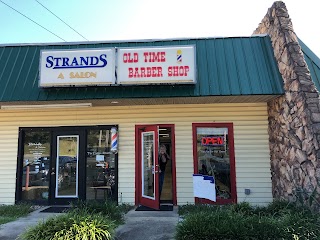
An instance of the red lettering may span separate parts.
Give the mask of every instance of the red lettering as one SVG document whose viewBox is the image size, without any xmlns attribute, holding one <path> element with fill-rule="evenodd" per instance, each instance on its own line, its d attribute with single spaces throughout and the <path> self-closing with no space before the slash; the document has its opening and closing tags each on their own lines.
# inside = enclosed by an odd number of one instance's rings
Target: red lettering
<svg viewBox="0 0 320 240">
<path fill-rule="evenodd" d="M 190 66 L 169 66 L 168 69 L 168 76 L 171 77 L 171 76 L 174 77 L 178 77 L 187 76 L 190 68 L 188 67 Z"/>
<path fill-rule="evenodd" d="M 201 140 L 201 144 L 205 146 L 206 145 L 223 145 L 224 143 L 224 138 L 220 137 L 203 137 Z"/>
<path fill-rule="evenodd" d="M 144 58 L 144 62 L 165 62 L 166 58 L 165 60 L 165 52 L 144 52 L 143 54 Z"/>
<path fill-rule="evenodd" d="M 189 71 L 189 66 L 184 66 L 184 76 L 187 76 Z"/>
<path fill-rule="evenodd" d="M 124 53 L 123 56 L 123 62 L 126 63 L 127 63 L 128 59 L 127 53 Z"/>
<path fill-rule="evenodd" d="M 172 75 L 172 66 L 169 66 L 168 69 L 168 76 L 171 77 Z"/>
<path fill-rule="evenodd" d="M 135 67 L 135 71 L 134 76 L 135 78 L 139 78 L 140 77 L 139 72 L 139 68 L 137 67 Z"/>
<path fill-rule="evenodd" d="M 138 53 L 134 53 L 134 63 L 137 63 L 138 61 Z"/>
<path fill-rule="evenodd" d="M 174 66 L 173 69 L 173 76 L 178 76 L 178 66 Z"/>
<path fill-rule="evenodd" d="M 132 53 L 124 53 L 123 56 L 123 62 L 126 63 L 137 63 L 138 61 L 138 53 L 133 53 L 133 57 L 131 54 Z"/>
<path fill-rule="evenodd" d="M 152 77 L 157 77 L 157 70 L 156 72 L 157 68 L 158 67 L 152 67 Z"/>
<path fill-rule="evenodd" d="M 147 67 L 147 77 L 151 77 L 151 68 L 149 67 Z"/>
<path fill-rule="evenodd" d="M 131 78 L 145 78 L 163 77 L 162 67 L 136 67 L 134 68 L 128 68 L 128 77 Z"/>
<path fill-rule="evenodd" d="M 163 77 L 162 68 L 163 67 L 157 67 L 158 73 L 158 77 Z"/>
<path fill-rule="evenodd" d="M 129 78 L 133 78 L 133 68 L 128 68 L 129 73 L 128 76 Z"/>
<path fill-rule="evenodd" d="M 161 57 L 160 61 L 163 62 L 165 62 L 166 61 L 165 56 L 165 52 L 161 52 Z"/>
<path fill-rule="evenodd" d="M 145 67 L 141 67 L 141 76 L 142 78 L 145 77 Z"/>
<path fill-rule="evenodd" d="M 152 53 L 151 57 L 152 55 L 151 62 L 159 62 L 160 54 L 160 52 L 152 52 Z"/>
<path fill-rule="evenodd" d="M 147 62 L 148 52 L 145 52 L 143 53 L 144 57 L 144 62 Z"/>
</svg>

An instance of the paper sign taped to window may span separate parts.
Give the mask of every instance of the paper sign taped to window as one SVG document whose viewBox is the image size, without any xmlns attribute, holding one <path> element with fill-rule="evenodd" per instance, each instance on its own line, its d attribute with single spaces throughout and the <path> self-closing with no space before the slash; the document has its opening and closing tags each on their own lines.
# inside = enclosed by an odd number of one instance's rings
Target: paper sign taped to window
<svg viewBox="0 0 320 240">
<path fill-rule="evenodd" d="M 216 197 L 215 182 L 213 177 L 211 176 L 207 176 L 199 174 L 193 174 L 193 183 L 194 197 L 202 198 L 211 200 L 212 201 L 216 201 Z"/>
<path fill-rule="evenodd" d="M 104 161 L 104 155 L 96 155 L 96 161 Z"/>
</svg>

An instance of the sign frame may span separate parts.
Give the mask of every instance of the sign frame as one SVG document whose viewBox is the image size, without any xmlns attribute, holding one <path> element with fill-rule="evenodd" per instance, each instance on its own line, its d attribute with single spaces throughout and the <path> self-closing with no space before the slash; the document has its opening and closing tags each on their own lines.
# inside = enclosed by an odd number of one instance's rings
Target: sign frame
<svg viewBox="0 0 320 240">
<path fill-rule="evenodd" d="M 116 85 L 116 65 L 115 67 L 116 59 L 116 55 L 117 55 L 115 47 L 109 47 L 105 48 L 102 47 L 98 48 L 87 48 L 65 49 L 41 49 L 40 52 L 39 64 L 39 68 L 38 87 L 41 88 L 46 88 L 67 87 L 88 87 L 109 86 Z M 44 61 L 43 57 L 43 53 L 46 52 L 52 53 L 63 52 L 79 52 L 83 51 L 85 52 L 96 51 L 94 50 L 103 51 L 101 50 L 106 50 L 110 51 L 111 49 L 112 54 L 111 59 L 107 56 L 108 61 L 107 65 L 104 67 L 110 66 L 111 68 L 112 75 L 110 80 L 105 82 L 100 81 L 96 82 L 76 82 L 69 81 L 69 82 L 65 84 L 57 83 L 53 83 L 51 80 L 49 84 L 44 83 L 41 79 L 43 71 L 42 70 L 42 61 Z"/>
<path fill-rule="evenodd" d="M 195 44 L 191 44 L 183 45 L 179 45 L 155 46 L 122 47 L 116 47 L 116 70 L 117 74 L 116 85 L 130 86 L 155 85 L 195 85 L 197 82 L 197 73 L 196 50 L 196 46 Z M 193 63 L 194 71 L 192 76 L 193 80 L 188 81 L 184 80 L 168 80 L 164 81 L 159 79 L 155 81 L 121 81 L 121 79 L 119 79 L 119 71 L 122 71 L 119 67 L 121 59 L 121 57 L 119 53 L 119 50 L 126 50 L 124 49 L 131 50 L 137 50 L 137 51 L 145 49 L 171 49 L 186 48 L 190 48 L 188 47 L 192 47 L 193 51 Z"/>
</svg>

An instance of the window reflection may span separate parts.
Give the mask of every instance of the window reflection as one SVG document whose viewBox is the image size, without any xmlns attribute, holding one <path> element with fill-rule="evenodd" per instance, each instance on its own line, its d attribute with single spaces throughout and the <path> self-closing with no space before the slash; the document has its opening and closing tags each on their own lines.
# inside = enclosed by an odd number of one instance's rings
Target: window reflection
<svg viewBox="0 0 320 240">
<path fill-rule="evenodd" d="M 143 181 L 142 182 L 143 186 L 142 187 L 143 192 L 142 193 L 143 196 L 148 197 L 154 199 L 154 180 L 155 182 L 154 175 L 154 145 L 154 136 L 153 132 L 144 132 L 146 133 L 142 133 L 143 137 L 142 155 L 143 159 L 142 166 L 142 171 L 143 175 L 142 177 Z"/>
<path fill-rule="evenodd" d="M 115 180 L 115 154 L 110 151 L 111 147 L 111 130 L 89 130 L 87 136 L 87 181 L 86 179 L 87 184 L 86 199 L 90 199 L 103 200 L 109 198 L 116 199 L 117 195 L 115 187 L 116 187 Z"/>
<path fill-rule="evenodd" d="M 56 178 L 57 176 L 56 183 L 57 186 L 56 191 L 56 197 L 78 197 L 78 136 L 58 136 L 57 144 L 58 150 L 58 159 L 56 167 L 57 171 Z"/>
<path fill-rule="evenodd" d="M 24 131 L 24 140 L 23 147 L 24 145 L 23 165 L 22 188 L 22 200 L 25 201 L 32 200 L 39 201 L 48 199 L 49 181 L 50 144 L 50 133 L 46 131 L 37 131 Z"/>
<path fill-rule="evenodd" d="M 197 146 L 198 168 L 198 173 L 200 174 L 212 176 L 214 177 L 216 184 L 216 192 L 217 198 L 224 199 L 230 199 L 231 197 L 230 165 L 229 145 L 228 136 L 228 128 L 203 128 L 197 127 Z"/>
</svg>

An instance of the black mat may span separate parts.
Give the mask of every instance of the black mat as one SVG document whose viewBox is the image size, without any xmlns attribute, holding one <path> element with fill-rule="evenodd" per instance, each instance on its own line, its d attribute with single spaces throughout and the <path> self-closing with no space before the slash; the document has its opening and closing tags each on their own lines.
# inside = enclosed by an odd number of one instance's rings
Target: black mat
<svg viewBox="0 0 320 240">
<path fill-rule="evenodd" d="M 50 207 L 39 212 L 48 213 L 60 213 L 68 211 L 70 208 L 71 207 L 60 207 L 54 206 L 56 207 Z"/>
<path fill-rule="evenodd" d="M 140 205 L 141 206 L 139 206 L 134 210 L 137 211 L 173 211 L 173 206 L 171 205 L 162 205 L 160 206 L 160 210 L 155 210 L 155 209 Z"/>
</svg>

